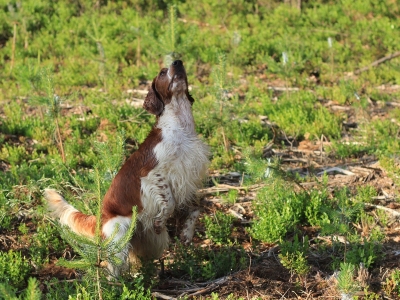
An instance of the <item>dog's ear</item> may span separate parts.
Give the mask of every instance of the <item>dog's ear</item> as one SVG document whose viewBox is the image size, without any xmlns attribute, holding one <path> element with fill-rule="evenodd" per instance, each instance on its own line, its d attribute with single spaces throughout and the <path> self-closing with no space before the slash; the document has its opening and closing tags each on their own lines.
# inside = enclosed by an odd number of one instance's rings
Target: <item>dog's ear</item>
<svg viewBox="0 0 400 300">
<path fill-rule="evenodd" d="M 158 116 L 163 112 L 164 108 L 164 103 L 163 103 L 155 89 L 155 82 L 153 79 L 153 82 L 145 99 L 143 104 L 143 108 L 148 111 L 148 112 L 157 116 Z"/>
</svg>

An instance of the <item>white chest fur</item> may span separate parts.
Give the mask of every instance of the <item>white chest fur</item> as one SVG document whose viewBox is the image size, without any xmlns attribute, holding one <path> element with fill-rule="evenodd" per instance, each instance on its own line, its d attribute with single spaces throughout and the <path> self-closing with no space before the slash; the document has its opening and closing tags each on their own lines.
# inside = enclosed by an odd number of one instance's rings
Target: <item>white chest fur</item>
<svg viewBox="0 0 400 300">
<path fill-rule="evenodd" d="M 190 102 L 186 99 L 186 95 L 180 95 L 180 97 L 175 98 L 166 106 L 164 111 L 158 122 L 158 126 L 161 130 L 162 134 L 162 140 L 153 150 L 157 160 L 157 165 L 147 176 L 142 178 L 142 192 L 143 214 L 140 219 L 146 229 L 154 225 L 149 222 L 157 218 L 161 218 L 166 220 L 159 221 L 163 224 L 176 207 L 181 207 L 190 205 L 198 188 L 200 188 L 207 171 L 209 151 L 208 147 L 197 137 Z"/>
</svg>

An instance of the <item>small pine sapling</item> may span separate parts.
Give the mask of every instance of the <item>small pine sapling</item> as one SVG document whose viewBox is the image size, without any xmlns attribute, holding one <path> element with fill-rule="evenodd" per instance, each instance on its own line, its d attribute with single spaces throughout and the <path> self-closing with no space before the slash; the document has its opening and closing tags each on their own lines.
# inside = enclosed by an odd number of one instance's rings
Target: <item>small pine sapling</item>
<svg viewBox="0 0 400 300">
<path fill-rule="evenodd" d="M 101 232 L 101 222 L 97 221 L 94 238 L 89 238 L 75 233 L 66 227 L 61 227 L 60 230 L 62 236 L 73 248 L 80 256 L 80 260 L 70 261 L 60 259 L 58 263 L 59 265 L 71 268 L 77 268 L 85 271 L 86 275 L 95 280 L 88 280 L 95 283 L 94 287 L 98 299 L 103 299 L 103 288 L 102 284 L 104 276 L 110 277 L 111 276 L 101 270 L 108 264 L 112 264 L 114 266 L 118 266 L 125 262 L 116 256 L 119 253 L 127 254 L 128 245 L 134 232 L 136 223 L 136 209 L 134 208 L 132 212 L 132 221 L 126 233 L 119 240 L 115 241 L 115 237 L 119 231 L 119 226 L 117 226 L 111 236 L 106 239 L 102 239 Z M 117 142 L 100 143 L 96 144 L 95 148 L 98 153 L 99 158 L 93 172 L 93 179 L 94 185 L 92 188 L 97 201 L 96 210 L 96 219 L 100 221 L 101 213 L 102 200 L 105 194 L 122 162 L 124 150 L 123 149 L 122 135 L 118 135 Z"/>
</svg>

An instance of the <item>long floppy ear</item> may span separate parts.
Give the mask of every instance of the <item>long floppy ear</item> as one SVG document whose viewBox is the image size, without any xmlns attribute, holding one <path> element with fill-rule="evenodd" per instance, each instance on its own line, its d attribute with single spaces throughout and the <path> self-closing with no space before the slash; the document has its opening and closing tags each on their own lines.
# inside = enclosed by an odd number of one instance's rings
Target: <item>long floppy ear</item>
<svg viewBox="0 0 400 300">
<path fill-rule="evenodd" d="M 145 99 L 143 104 L 143 108 L 147 110 L 148 112 L 157 116 L 158 116 L 163 112 L 164 108 L 164 104 L 159 97 L 158 93 L 155 90 L 154 84 L 155 85 L 154 80 Z"/>
</svg>

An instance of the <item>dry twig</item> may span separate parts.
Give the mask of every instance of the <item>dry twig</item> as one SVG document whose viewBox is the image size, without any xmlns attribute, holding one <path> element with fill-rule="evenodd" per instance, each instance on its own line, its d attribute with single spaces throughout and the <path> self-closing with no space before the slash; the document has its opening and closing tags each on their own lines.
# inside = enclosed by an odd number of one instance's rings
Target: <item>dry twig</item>
<svg viewBox="0 0 400 300">
<path fill-rule="evenodd" d="M 359 74 L 362 72 L 366 71 L 373 67 L 375 67 L 387 61 L 397 57 L 400 56 L 400 51 L 398 51 L 392 54 L 381 58 L 375 61 L 368 66 L 361 68 L 355 71 L 354 74 L 358 75 Z"/>
<path fill-rule="evenodd" d="M 265 184 L 257 184 L 249 186 L 237 187 L 239 186 L 233 186 L 225 184 L 219 184 L 216 186 L 212 187 L 198 190 L 198 191 L 199 196 L 204 196 L 220 192 L 227 192 L 230 190 L 234 189 L 239 191 L 242 190 L 250 190 L 254 191 L 259 189 L 265 186 Z"/>
<path fill-rule="evenodd" d="M 365 206 L 370 207 L 374 207 L 374 208 L 383 210 L 389 213 L 396 219 L 400 219 L 400 212 L 399 212 L 395 210 L 384 206 L 371 204 L 369 203 L 364 203 Z"/>
<path fill-rule="evenodd" d="M 177 298 L 162 294 L 158 292 L 153 292 L 151 295 L 156 298 L 161 299 L 174 300 L 178 299 Z"/>
</svg>

